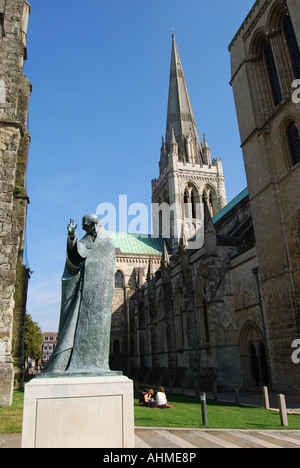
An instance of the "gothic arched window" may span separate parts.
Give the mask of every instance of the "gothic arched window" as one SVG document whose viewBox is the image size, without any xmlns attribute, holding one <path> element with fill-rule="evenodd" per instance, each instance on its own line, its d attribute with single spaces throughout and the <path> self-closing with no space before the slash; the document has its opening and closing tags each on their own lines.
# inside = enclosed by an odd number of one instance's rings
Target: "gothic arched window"
<svg viewBox="0 0 300 468">
<path fill-rule="evenodd" d="M 300 53 L 298 44 L 291 19 L 289 15 L 286 15 L 283 22 L 283 27 L 287 42 L 288 47 L 296 78 L 300 78 Z"/>
<path fill-rule="evenodd" d="M 159 237 L 162 238 L 163 236 L 163 214 L 161 210 L 159 212 Z"/>
<path fill-rule="evenodd" d="M 293 164 L 294 165 L 300 162 L 300 142 L 299 133 L 297 128 L 294 122 L 291 122 L 287 128 L 287 135 L 290 149 L 292 158 Z"/>
<path fill-rule="evenodd" d="M 267 41 L 264 47 L 264 54 L 268 73 L 271 85 L 274 101 L 274 102 L 276 106 L 281 102 L 283 97 L 279 78 L 275 61 L 272 49 L 271 44 Z"/>
<path fill-rule="evenodd" d="M 118 270 L 115 274 L 115 288 L 118 289 L 122 289 L 124 286 L 124 277 L 122 272 Z"/>
<path fill-rule="evenodd" d="M 189 218 L 189 209 L 190 197 L 188 189 L 186 189 L 184 193 L 184 216 L 187 218 Z"/>
<path fill-rule="evenodd" d="M 187 204 L 189 203 L 189 193 L 187 189 L 186 189 L 184 193 L 184 203 Z"/>
<path fill-rule="evenodd" d="M 113 342 L 113 353 L 116 354 L 120 354 L 121 350 L 120 343 L 119 339 L 115 339 Z"/>
<path fill-rule="evenodd" d="M 192 191 L 191 197 L 192 213 L 192 217 L 193 219 L 197 218 L 196 207 L 196 201 L 194 191 Z"/>
<path fill-rule="evenodd" d="M 184 203 L 184 217 L 188 219 L 195 219 L 201 215 L 199 214 L 198 213 L 198 206 L 200 202 L 199 201 L 199 195 L 197 189 L 194 187 L 189 185 L 185 190 L 184 193 L 183 197 Z"/>
</svg>

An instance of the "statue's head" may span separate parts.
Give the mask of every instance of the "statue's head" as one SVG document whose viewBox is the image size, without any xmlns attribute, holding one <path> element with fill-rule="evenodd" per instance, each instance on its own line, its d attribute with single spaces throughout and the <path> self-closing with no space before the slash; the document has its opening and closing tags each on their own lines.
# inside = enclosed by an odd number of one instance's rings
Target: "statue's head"
<svg viewBox="0 0 300 468">
<path fill-rule="evenodd" d="M 95 231 L 95 226 L 99 225 L 99 219 L 97 215 L 93 214 L 88 214 L 84 216 L 82 220 L 82 227 L 88 234 L 96 232 Z"/>
</svg>

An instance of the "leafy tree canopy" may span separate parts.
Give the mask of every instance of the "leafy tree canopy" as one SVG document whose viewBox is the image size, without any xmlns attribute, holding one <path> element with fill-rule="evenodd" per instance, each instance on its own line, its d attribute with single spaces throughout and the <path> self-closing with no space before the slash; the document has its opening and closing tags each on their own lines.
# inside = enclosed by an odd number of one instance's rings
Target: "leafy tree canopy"
<svg viewBox="0 0 300 468">
<path fill-rule="evenodd" d="M 42 352 L 42 347 L 43 339 L 41 330 L 37 323 L 33 321 L 31 315 L 26 312 L 25 321 L 24 347 L 24 359 L 30 358 L 33 360 L 37 360 L 41 359 L 43 355 Z"/>
</svg>

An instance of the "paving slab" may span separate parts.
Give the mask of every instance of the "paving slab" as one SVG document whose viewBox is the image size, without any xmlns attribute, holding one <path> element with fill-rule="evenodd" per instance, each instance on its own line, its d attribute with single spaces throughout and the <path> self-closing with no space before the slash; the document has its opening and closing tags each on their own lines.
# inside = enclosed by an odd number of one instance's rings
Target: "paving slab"
<svg viewBox="0 0 300 468">
<path fill-rule="evenodd" d="M 141 440 L 146 440 L 148 445 L 154 448 L 174 448 L 178 449 L 183 448 L 195 449 L 202 448 L 295 448 L 300 448 L 300 431 L 262 431 L 248 430 L 250 431 L 236 430 L 189 429 L 151 428 L 136 428 L 136 432 Z"/>
<path fill-rule="evenodd" d="M 164 449 L 185 450 L 192 451 L 201 448 L 300 448 L 300 431 L 291 430 L 280 431 L 235 430 L 179 428 L 135 427 L 135 447 L 138 449 Z M 0 434 L 0 448 L 21 448 L 21 434 Z"/>
<path fill-rule="evenodd" d="M 21 448 L 21 434 L 0 434 L 0 448 Z"/>
</svg>

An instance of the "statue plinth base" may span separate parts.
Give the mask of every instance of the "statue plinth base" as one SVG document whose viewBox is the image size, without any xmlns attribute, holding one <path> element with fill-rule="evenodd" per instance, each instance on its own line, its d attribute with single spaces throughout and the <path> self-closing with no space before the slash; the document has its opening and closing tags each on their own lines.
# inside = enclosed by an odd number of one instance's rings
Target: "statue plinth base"
<svg viewBox="0 0 300 468">
<path fill-rule="evenodd" d="M 133 382 L 126 377 L 111 375 L 113 376 L 51 378 L 34 379 L 25 385 L 22 443 L 22 448 L 134 448 L 134 410 Z"/>
</svg>

